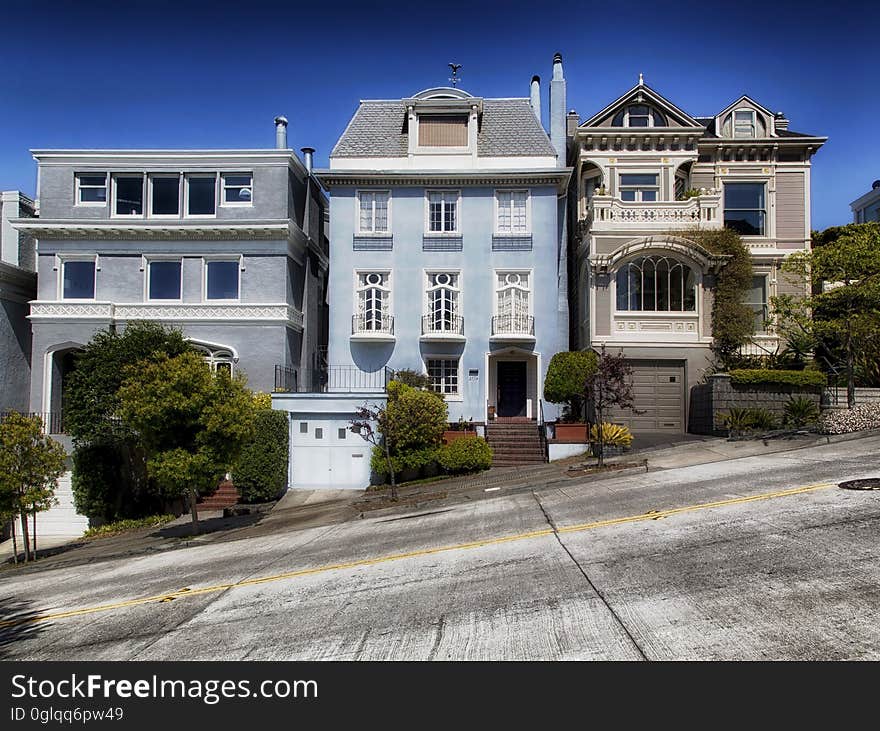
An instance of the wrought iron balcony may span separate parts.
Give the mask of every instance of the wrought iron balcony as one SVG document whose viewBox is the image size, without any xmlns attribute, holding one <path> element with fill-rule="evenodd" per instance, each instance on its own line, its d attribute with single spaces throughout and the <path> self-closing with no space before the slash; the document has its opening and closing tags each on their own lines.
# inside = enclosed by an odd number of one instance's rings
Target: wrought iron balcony
<svg viewBox="0 0 880 731">
<path fill-rule="evenodd" d="M 389 315 L 362 314 L 352 315 L 352 339 L 356 340 L 375 341 L 394 341 L 394 317 Z"/>
<path fill-rule="evenodd" d="M 428 315 L 422 317 L 422 339 L 455 340 L 463 339 L 464 335 L 463 317 L 448 315 Z"/>
<path fill-rule="evenodd" d="M 394 376 L 394 371 L 386 366 L 376 371 L 364 371 L 354 365 L 332 365 L 315 369 L 300 369 L 279 365 L 275 365 L 275 393 L 376 393 L 385 391 L 388 383 Z"/>
<path fill-rule="evenodd" d="M 514 315 L 500 315 L 492 317 L 491 326 L 491 337 L 497 339 L 522 340 L 522 339 L 533 340 L 535 335 L 534 317 L 530 315 L 524 315 L 516 314 Z"/>
</svg>

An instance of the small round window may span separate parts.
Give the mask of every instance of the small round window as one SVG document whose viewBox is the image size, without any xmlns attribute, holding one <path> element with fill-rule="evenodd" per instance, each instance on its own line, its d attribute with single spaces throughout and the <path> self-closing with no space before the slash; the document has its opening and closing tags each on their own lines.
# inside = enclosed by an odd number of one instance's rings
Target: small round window
<svg viewBox="0 0 880 731">
<path fill-rule="evenodd" d="M 512 285 L 519 285 L 521 282 L 521 276 L 517 273 L 508 273 L 505 280 L 507 284 Z"/>
<path fill-rule="evenodd" d="M 451 276 L 447 273 L 441 273 L 436 275 L 436 284 L 441 285 L 447 285 L 451 284 Z"/>
<path fill-rule="evenodd" d="M 382 276 L 377 273 L 369 273 L 366 278 L 366 283 L 370 285 L 381 285 L 382 281 Z"/>
</svg>

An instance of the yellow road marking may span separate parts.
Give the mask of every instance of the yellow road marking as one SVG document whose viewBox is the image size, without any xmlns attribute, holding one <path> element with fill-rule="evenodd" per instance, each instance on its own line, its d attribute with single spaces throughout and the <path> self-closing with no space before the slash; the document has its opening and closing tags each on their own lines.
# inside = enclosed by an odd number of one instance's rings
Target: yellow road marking
<svg viewBox="0 0 880 731">
<path fill-rule="evenodd" d="M 465 550 L 548 536 L 558 533 L 573 533 L 624 524 L 659 519 L 674 515 L 807 493 L 835 486 L 836 483 L 820 483 L 780 491 L 656 511 L 557 528 L 554 532 L 551 528 L 452 545 L 429 548 L 349 562 L 328 565 L 200 588 L 185 588 L 174 592 L 66 611 L 0 621 L 0 628 L 98 613 L 153 603 L 168 602 L 181 598 L 225 591 L 232 589 L 286 580 L 328 572 L 351 569 L 458 550 Z"/>
</svg>

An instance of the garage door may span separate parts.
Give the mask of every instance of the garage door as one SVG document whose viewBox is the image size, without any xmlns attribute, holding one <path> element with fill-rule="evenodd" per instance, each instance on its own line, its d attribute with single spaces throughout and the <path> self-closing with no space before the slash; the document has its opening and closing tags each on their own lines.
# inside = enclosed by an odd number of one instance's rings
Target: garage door
<svg viewBox="0 0 880 731">
<path fill-rule="evenodd" d="M 37 520 L 38 550 L 40 536 L 80 537 L 89 526 L 88 518 L 77 513 L 75 509 L 70 472 L 66 472 L 59 480 L 55 492 L 56 504 L 47 511 L 38 513 Z"/>
<path fill-rule="evenodd" d="M 684 366 L 678 361 L 646 360 L 634 360 L 629 362 L 633 368 L 633 389 L 636 410 L 643 413 L 636 414 L 629 410 L 617 410 L 612 412 L 612 421 L 628 426 L 634 432 L 670 432 L 683 433 L 685 429 L 684 407 L 685 401 Z"/>
<path fill-rule="evenodd" d="M 347 418 L 315 418 L 293 415 L 291 430 L 291 468 L 292 487 L 302 489 L 336 489 L 365 488 L 369 483 L 370 445 L 357 435 L 349 431 Z"/>
</svg>

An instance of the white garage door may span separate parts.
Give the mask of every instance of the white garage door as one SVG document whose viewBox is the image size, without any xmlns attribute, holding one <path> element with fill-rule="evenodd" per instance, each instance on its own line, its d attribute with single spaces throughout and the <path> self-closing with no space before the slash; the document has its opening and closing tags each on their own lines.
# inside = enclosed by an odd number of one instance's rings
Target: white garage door
<svg viewBox="0 0 880 731">
<path fill-rule="evenodd" d="M 344 418 L 316 418 L 294 415 L 292 420 L 291 436 L 292 487 L 296 489 L 361 489 L 369 485 L 370 474 L 370 444 L 348 430 L 348 420 Z"/>
<path fill-rule="evenodd" d="M 75 537 L 81 536 L 89 526 L 87 517 L 77 514 L 74 506 L 70 472 L 66 472 L 59 480 L 55 493 L 57 504 L 47 511 L 38 513 L 37 520 L 38 550 L 40 536 Z"/>
<path fill-rule="evenodd" d="M 685 398 L 684 367 L 680 362 L 656 360 L 634 360 L 630 362 L 633 369 L 633 389 L 636 410 L 642 413 L 618 410 L 612 412 L 612 421 L 628 426 L 633 432 L 670 432 L 683 433 L 685 429 Z"/>
</svg>

